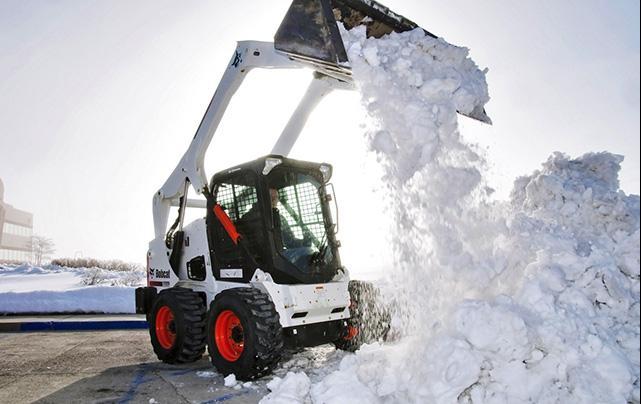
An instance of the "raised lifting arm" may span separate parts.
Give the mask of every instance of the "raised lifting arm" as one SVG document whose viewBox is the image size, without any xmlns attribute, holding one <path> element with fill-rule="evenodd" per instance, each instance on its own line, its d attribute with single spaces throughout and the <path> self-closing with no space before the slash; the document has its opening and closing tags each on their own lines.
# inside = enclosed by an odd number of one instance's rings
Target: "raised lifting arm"
<svg viewBox="0 0 641 404">
<path fill-rule="evenodd" d="M 153 201 L 154 230 L 156 238 L 163 238 L 167 228 L 170 206 L 183 196 L 184 183 L 188 180 L 200 195 L 207 187 L 207 179 L 204 170 L 204 155 L 231 99 L 250 70 L 257 67 L 270 68 L 293 68 L 302 67 L 300 63 L 294 62 L 285 56 L 275 51 L 272 43 L 251 41 L 249 42 L 239 42 L 230 62 L 214 94 L 205 114 L 189 147 L 172 173 L 161 188 L 155 195 Z"/>
<path fill-rule="evenodd" d="M 271 152 L 271 154 L 275 154 L 287 156 L 297 140 L 305 124 L 311 113 L 323 98 L 335 89 L 353 89 L 353 85 L 349 82 L 337 80 L 336 78 L 317 73 L 315 73 L 313 79 L 295 111 L 286 125 Z"/>
<path fill-rule="evenodd" d="M 326 74 L 340 77 L 344 80 L 350 81 L 349 75 L 325 70 L 323 67 L 297 60 L 275 50 L 273 42 L 244 41 L 239 43 L 189 147 L 174 170 L 160 190 L 154 195 L 153 207 L 155 239 L 163 239 L 167 228 L 170 206 L 177 206 L 179 199 L 184 196 L 185 181 L 189 181 L 198 194 L 203 193 L 207 188 L 207 178 L 204 168 L 204 156 L 219 125 L 229 103 L 249 71 L 255 68 L 288 69 L 311 67 L 317 70 L 309 89 L 278 140 L 286 145 L 287 149 L 283 154 L 288 154 L 310 113 L 324 95 L 328 94 L 332 88 L 349 88 L 350 85 Z M 192 207 L 195 201 L 189 201 Z"/>
</svg>

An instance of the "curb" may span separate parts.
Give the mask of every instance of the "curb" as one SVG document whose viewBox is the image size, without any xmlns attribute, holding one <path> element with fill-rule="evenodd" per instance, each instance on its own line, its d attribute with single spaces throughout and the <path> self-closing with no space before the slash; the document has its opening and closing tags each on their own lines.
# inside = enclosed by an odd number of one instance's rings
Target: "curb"
<svg viewBox="0 0 641 404">
<path fill-rule="evenodd" d="M 147 321 L 117 321 L 53 321 L 31 322 L 6 322 L 0 323 L 0 332 L 24 332 L 47 331 L 90 331 L 113 330 L 132 330 L 147 329 L 148 325 Z"/>
</svg>

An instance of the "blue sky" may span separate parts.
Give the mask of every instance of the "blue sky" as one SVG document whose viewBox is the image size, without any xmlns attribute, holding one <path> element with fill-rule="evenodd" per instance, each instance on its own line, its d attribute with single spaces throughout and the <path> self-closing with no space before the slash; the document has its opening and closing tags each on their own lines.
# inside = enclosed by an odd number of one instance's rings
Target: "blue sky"
<svg viewBox="0 0 641 404">
<path fill-rule="evenodd" d="M 62 1 L 4 0 L 0 5 L 0 171 L 8 202 L 35 213 L 36 232 L 54 238 L 60 255 L 80 255 L 142 261 L 152 234 L 151 199 L 186 149 L 238 39 L 271 40 L 289 4 L 288 0 L 230 2 L 216 1 Z M 623 190 L 639 194 L 639 1 L 539 1 L 535 2 L 387 0 L 386 5 L 455 44 L 467 46 L 478 65 L 489 68 L 488 80 L 492 99 L 486 108 L 495 122 L 492 127 L 461 119 L 462 134 L 486 149 L 490 164 L 490 182 L 506 197 L 514 177 L 532 172 L 555 150 L 573 155 L 605 150 L 627 156 L 621 177 Z M 354 266 L 375 262 L 377 257 L 368 253 L 371 246 L 354 241 L 369 217 L 358 216 L 359 199 L 370 194 L 378 179 L 362 145 L 360 128 L 353 115 L 360 113 L 356 94 L 338 93 L 328 98 L 315 113 L 291 156 L 334 163 L 337 189 L 342 213 L 352 211 L 354 218 L 343 223 L 345 249 Z M 212 144 L 207 173 L 268 153 L 305 87 L 309 73 L 254 72 L 241 89 Z"/>
</svg>

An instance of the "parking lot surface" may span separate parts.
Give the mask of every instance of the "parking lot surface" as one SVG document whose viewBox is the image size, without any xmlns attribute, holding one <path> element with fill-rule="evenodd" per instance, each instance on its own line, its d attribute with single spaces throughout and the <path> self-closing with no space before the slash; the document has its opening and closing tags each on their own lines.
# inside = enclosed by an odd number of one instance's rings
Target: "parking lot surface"
<svg viewBox="0 0 641 404">
<path fill-rule="evenodd" d="M 232 387 L 225 387 L 222 376 L 213 369 L 206 354 L 200 361 L 187 365 L 169 365 L 159 362 L 151 350 L 148 331 L 144 330 L 126 331 L 17 333 L 0 333 L 0 403 L 23 403 L 28 402 L 51 403 L 228 403 L 257 403 L 268 391 L 264 384 L 270 379 Z"/>
</svg>

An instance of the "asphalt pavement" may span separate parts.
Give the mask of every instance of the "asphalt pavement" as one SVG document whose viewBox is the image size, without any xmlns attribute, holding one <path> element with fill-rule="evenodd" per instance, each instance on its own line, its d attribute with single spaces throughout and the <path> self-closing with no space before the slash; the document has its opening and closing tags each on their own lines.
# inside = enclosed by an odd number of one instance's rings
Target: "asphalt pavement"
<svg viewBox="0 0 641 404">
<path fill-rule="evenodd" d="M 225 387 L 222 376 L 212 367 L 206 354 L 200 361 L 187 365 L 169 365 L 159 362 L 151 349 L 148 330 L 120 330 L 71 332 L 22 332 L 0 333 L 0 403 L 222 403 L 257 403 L 268 391 L 265 386 L 266 380 L 255 382 L 245 386 Z"/>
</svg>

